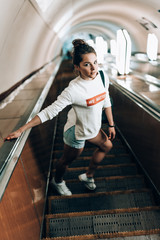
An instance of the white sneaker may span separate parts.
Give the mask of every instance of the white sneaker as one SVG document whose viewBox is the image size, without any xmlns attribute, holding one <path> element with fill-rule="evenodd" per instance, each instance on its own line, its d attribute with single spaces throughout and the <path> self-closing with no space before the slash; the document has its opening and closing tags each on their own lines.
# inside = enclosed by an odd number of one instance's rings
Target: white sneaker
<svg viewBox="0 0 160 240">
<path fill-rule="evenodd" d="M 51 183 L 55 188 L 60 195 L 66 196 L 70 196 L 73 194 L 71 192 L 66 185 L 64 180 L 60 183 L 56 183 L 54 177 L 53 177 L 51 181 Z"/>
<path fill-rule="evenodd" d="M 79 175 L 78 177 L 81 182 L 84 182 L 84 184 L 89 190 L 93 190 L 97 187 L 96 186 L 94 182 L 94 179 L 92 178 L 87 177 L 86 173 Z"/>
</svg>

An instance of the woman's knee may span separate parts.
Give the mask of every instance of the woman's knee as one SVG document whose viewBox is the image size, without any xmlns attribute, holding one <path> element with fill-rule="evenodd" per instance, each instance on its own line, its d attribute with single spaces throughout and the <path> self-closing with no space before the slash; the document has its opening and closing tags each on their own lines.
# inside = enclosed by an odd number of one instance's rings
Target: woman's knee
<svg viewBox="0 0 160 240">
<path fill-rule="evenodd" d="M 111 150 L 113 146 L 112 142 L 108 139 L 108 137 L 105 132 L 101 129 L 101 133 L 102 139 L 101 144 L 101 148 L 104 149 L 104 150 L 106 153 L 110 151 Z"/>
<path fill-rule="evenodd" d="M 103 143 L 102 149 L 107 153 L 111 150 L 113 146 L 112 142 L 108 139 Z"/>
<path fill-rule="evenodd" d="M 108 149 L 111 150 L 113 146 L 112 142 L 109 140 L 108 141 L 107 146 L 108 144 Z"/>
</svg>

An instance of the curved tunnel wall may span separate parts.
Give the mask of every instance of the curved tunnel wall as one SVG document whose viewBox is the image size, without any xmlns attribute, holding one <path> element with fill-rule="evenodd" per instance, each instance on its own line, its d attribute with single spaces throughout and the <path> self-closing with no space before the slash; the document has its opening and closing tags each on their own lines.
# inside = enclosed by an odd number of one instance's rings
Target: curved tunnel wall
<svg viewBox="0 0 160 240">
<path fill-rule="evenodd" d="M 39 68 L 47 62 L 53 58 L 52 43 L 54 37 L 54 33 L 47 25 L 37 12 L 33 6 L 27 1 L 19 1 L 9 2 L 11 1 L 6 1 L 3 3 L 5 6 L 4 12 L 2 21 L 4 22 L 3 31 L 3 40 L 1 37 L 1 42 L 0 51 L 1 55 L 0 60 L 0 69 L 1 83 L 0 94 L 8 89 L 27 75 L 33 71 Z"/>
<path fill-rule="evenodd" d="M 153 32 L 160 38 L 158 34 L 160 23 L 160 14 L 158 11 L 158 5 L 157 1 L 147 1 L 141 0 L 132 2 L 127 0 L 106 1 L 88 0 L 89 1 L 63 0 L 62 1 L 54 0 L 45 13 L 40 10 L 35 0 L 17 0 L 11 1 L 7 0 L 2 3 L 0 19 L 2 32 L 0 42 L 0 86 L 1 84 L 0 94 L 7 90 L 33 71 L 39 68 L 60 53 L 63 43 L 75 33 L 86 32 L 92 31 L 90 32 L 97 34 L 101 34 L 108 39 L 113 38 L 116 34 L 116 28 L 126 28 L 130 34 L 134 43 L 134 51 L 145 51 L 147 35 L 149 32 Z M 151 29 L 147 30 L 138 22 L 144 17 L 153 22 L 158 28 L 154 28 L 148 25 Z M 91 21 L 97 22 L 97 24 L 95 24 Z M 110 23 L 110 27 L 106 25 Z"/>
<path fill-rule="evenodd" d="M 158 33 L 160 25 L 160 15 L 157 11 L 158 7 L 157 1 L 144 0 L 134 1 L 135 2 L 118 0 L 113 2 L 112 0 L 90 0 L 86 1 L 68 0 L 53 0 L 53 4 L 49 8 L 46 13 L 42 13 L 36 4 L 34 0 L 15 0 L 13 1 L 7 0 L 3 2 L 3 6 L 1 9 L 0 22 L 2 26 L 0 31 L 2 31 L 0 45 L 0 94 L 7 90 L 31 72 L 39 68 L 60 53 L 64 42 L 74 34 L 84 32 L 90 32 L 93 34 L 100 34 L 108 39 L 116 37 L 116 28 L 125 27 L 131 35 L 134 45 L 134 50 L 144 52 L 146 49 L 145 43 L 149 32 Z M 152 21 L 156 24 L 157 28 L 152 28 L 148 31 L 137 22 L 144 16 Z M 62 22 L 61 19 L 65 14 L 66 18 Z M 39 230 L 35 229 L 38 235 Z"/>
</svg>

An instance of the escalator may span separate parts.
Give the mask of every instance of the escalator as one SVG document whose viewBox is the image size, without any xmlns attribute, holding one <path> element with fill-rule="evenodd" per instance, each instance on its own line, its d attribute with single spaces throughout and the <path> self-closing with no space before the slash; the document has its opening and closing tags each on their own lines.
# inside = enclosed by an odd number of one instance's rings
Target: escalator
<svg viewBox="0 0 160 240">
<path fill-rule="evenodd" d="M 45 213 L 45 217 L 42 230 L 41 239 L 82 240 L 91 239 L 89 240 L 102 239 L 124 239 L 129 240 L 154 239 L 160 239 L 160 212 L 159 203 L 153 190 L 146 180 L 144 173 L 136 161 L 135 157 L 130 150 L 122 138 L 120 133 L 117 128 L 117 134 L 116 138 L 113 142 L 113 148 L 101 163 L 95 174 L 95 182 L 97 187 L 95 191 L 88 191 L 85 187 L 78 179 L 78 175 L 85 172 L 89 163 L 91 157 L 95 149 L 95 146 L 86 142 L 85 149 L 79 158 L 70 165 L 68 171 L 64 174 L 64 179 L 73 194 L 72 196 L 59 196 L 50 183 L 49 185 L 48 196 Z M 54 175 L 55 167 L 56 163 L 62 154 L 63 150 L 63 127 L 66 121 L 67 113 L 69 109 L 68 107 L 61 112 L 57 118 L 57 124 L 52 157 L 52 164 L 51 175 Z M 58 82 L 59 93 L 67 86 L 69 81 L 73 78 L 72 68 L 70 62 L 65 61 L 61 66 L 59 72 L 59 84 Z M 102 128 L 106 131 L 106 124 L 102 124 Z"/>
</svg>

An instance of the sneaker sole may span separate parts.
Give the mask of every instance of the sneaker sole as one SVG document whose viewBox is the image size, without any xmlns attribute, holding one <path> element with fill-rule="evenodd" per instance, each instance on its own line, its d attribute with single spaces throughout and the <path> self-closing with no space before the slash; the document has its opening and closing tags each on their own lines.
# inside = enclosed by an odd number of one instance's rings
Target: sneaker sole
<svg viewBox="0 0 160 240">
<path fill-rule="evenodd" d="M 96 189 L 96 185 L 94 188 L 92 188 L 89 186 L 88 186 L 86 182 L 82 180 L 80 176 L 78 176 L 79 180 L 82 182 L 83 182 L 87 189 L 92 190 L 92 191 Z"/>
<path fill-rule="evenodd" d="M 54 187 L 54 188 L 57 192 L 59 195 L 64 196 L 71 196 L 72 195 L 71 191 L 69 194 L 61 193 L 57 187 L 54 182 L 51 182 L 52 187 Z"/>
</svg>

